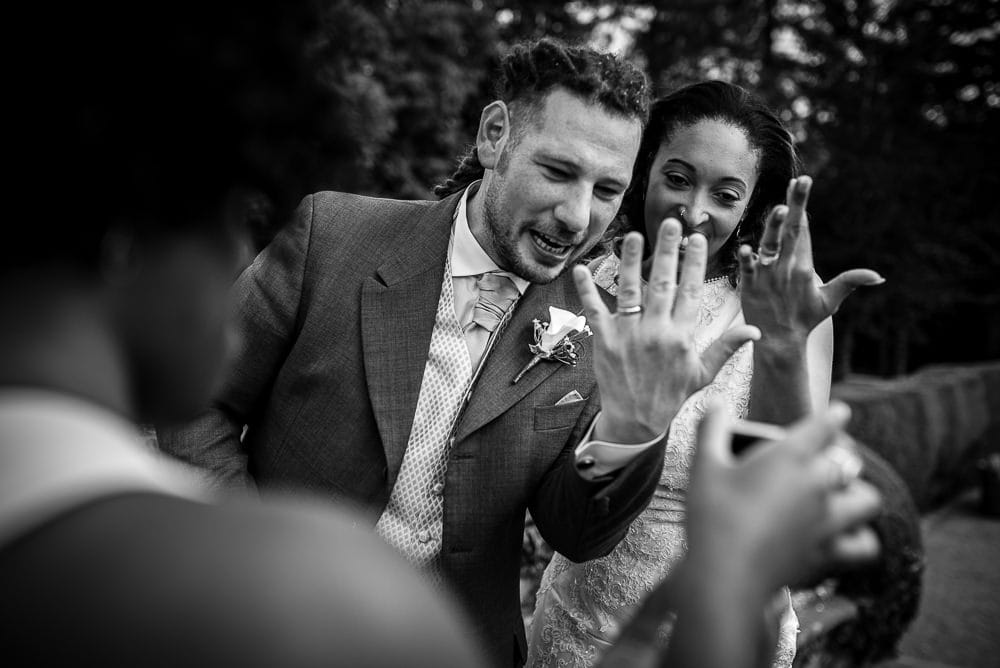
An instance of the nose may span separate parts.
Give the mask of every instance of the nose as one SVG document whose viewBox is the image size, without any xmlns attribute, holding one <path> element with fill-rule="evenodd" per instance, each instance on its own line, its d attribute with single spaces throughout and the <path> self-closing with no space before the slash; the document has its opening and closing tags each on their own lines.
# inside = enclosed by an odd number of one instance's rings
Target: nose
<svg viewBox="0 0 1000 668">
<path fill-rule="evenodd" d="M 690 228 L 696 228 L 709 221 L 710 217 L 707 205 L 703 202 L 701 197 L 695 196 L 689 203 L 680 205 L 677 210 L 677 214 L 684 225 Z"/>
<path fill-rule="evenodd" d="M 586 231 L 589 227 L 591 212 L 591 194 L 587 188 L 581 187 L 575 187 L 568 190 L 554 209 L 554 216 L 566 230 L 575 234 Z"/>
</svg>

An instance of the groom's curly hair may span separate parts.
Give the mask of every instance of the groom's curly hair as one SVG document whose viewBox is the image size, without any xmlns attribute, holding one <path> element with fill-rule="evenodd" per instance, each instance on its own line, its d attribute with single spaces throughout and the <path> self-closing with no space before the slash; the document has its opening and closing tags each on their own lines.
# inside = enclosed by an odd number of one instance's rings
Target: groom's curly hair
<svg viewBox="0 0 1000 668">
<path fill-rule="evenodd" d="M 536 118 L 546 95 L 556 88 L 563 88 L 591 104 L 600 105 L 605 111 L 627 118 L 636 118 L 645 126 L 649 116 L 650 90 L 648 79 L 639 68 L 618 56 L 599 52 L 585 46 L 569 45 L 551 37 L 515 45 L 501 61 L 495 87 L 495 98 L 506 103 L 511 110 L 512 122 L 512 147 L 528 125 Z M 435 187 L 436 196 L 443 198 L 460 191 L 483 176 L 484 171 L 474 145 L 460 159 L 456 170 L 446 182 Z"/>
</svg>

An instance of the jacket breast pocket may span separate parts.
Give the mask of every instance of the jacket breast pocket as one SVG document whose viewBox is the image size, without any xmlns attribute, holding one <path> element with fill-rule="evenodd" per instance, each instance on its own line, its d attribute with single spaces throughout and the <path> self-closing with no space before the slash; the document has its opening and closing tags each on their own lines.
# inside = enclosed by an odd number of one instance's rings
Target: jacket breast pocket
<svg viewBox="0 0 1000 668">
<path fill-rule="evenodd" d="M 573 428 L 579 418 L 586 403 L 586 399 L 558 405 L 534 407 L 534 431 L 547 431 Z"/>
</svg>

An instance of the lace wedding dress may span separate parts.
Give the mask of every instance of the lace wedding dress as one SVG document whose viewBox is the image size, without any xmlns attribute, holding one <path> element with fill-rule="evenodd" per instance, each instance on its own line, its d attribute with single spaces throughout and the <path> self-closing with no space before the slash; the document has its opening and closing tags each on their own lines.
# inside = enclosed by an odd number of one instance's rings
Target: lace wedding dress
<svg viewBox="0 0 1000 668">
<path fill-rule="evenodd" d="M 647 509 L 633 523 L 622 541 L 608 556 L 578 565 L 557 553 L 543 574 L 529 637 L 528 668 L 566 667 L 581 668 L 593 666 L 618 636 L 641 600 L 668 574 L 685 553 L 684 497 L 697 429 L 708 397 L 722 395 L 735 416 L 746 416 L 752 375 L 752 344 L 748 343 L 735 353 L 710 385 L 688 398 L 671 424 L 664 464 L 657 488 Z M 706 282 L 695 339 L 696 348 L 701 352 L 731 326 L 743 323 L 739 295 L 725 277 Z M 794 659 L 797 620 L 789 604 L 783 616 L 774 666 L 788 668 Z M 616 295 L 619 259 L 612 254 L 595 262 L 594 280 L 600 287 Z M 666 619 L 658 640 L 664 642 L 670 637 L 670 621 Z"/>
</svg>

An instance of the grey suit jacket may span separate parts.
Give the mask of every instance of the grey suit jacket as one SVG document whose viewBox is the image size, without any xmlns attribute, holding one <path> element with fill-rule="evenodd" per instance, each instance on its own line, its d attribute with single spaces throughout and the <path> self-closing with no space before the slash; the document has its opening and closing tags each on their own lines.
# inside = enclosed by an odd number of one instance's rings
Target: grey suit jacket
<svg viewBox="0 0 1000 668">
<path fill-rule="evenodd" d="M 365 508 L 374 524 L 386 504 L 398 474 L 410 432 L 435 318 L 457 195 L 439 202 L 382 200 L 337 193 L 318 193 L 304 199 L 291 223 L 239 278 L 237 289 L 242 349 L 212 410 L 183 429 L 159 432 L 161 447 L 183 459 L 212 470 L 221 480 L 239 481 L 249 474 L 261 488 L 281 487 L 312 491 Z M 543 536 L 557 550 L 577 562 L 605 555 L 617 544 L 652 494 L 662 466 L 664 443 L 654 446 L 614 476 L 589 483 L 576 475 L 572 453 L 600 406 L 590 360 L 592 340 L 584 342 L 583 360 L 575 367 L 543 361 L 514 386 L 512 379 L 528 361 L 533 318 L 546 319 L 549 305 L 579 312 L 580 302 L 568 274 L 549 284 L 530 286 L 486 361 L 470 400 L 457 425 L 446 474 L 441 568 L 480 633 L 483 645 L 497 665 L 515 665 L 524 658 L 524 634 L 519 605 L 519 564 L 525 510 L 529 508 Z M 557 406 L 556 402 L 574 389 L 586 400 Z"/>
</svg>

